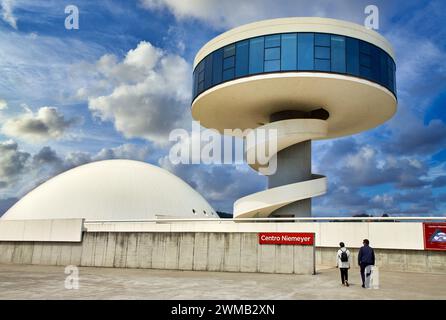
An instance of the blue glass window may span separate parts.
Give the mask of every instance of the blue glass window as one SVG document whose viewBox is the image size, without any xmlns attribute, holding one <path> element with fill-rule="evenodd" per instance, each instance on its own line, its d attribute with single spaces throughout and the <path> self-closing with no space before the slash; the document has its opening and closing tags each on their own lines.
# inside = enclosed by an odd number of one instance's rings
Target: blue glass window
<svg viewBox="0 0 446 320">
<path fill-rule="evenodd" d="M 280 51 L 281 51 L 280 45 L 281 43 L 281 39 L 280 35 L 274 35 L 270 36 L 265 36 L 265 61 L 264 68 L 265 72 L 271 72 L 280 70 L 280 59 L 281 55 Z"/>
<path fill-rule="evenodd" d="M 346 41 L 346 61 L 347 73 L 353 75 L 359 76 L 359 43 L 357 39 L 347 38 Z"/>
<path fill-rule="evenodd" d="M 365 66 L 360 66 L 360 76 L 361 76 L 368 79 L 371 78 L 371 72 L 370 68 L 364 67 Z"/>
<path fill-rule="evenodd" d="M 372 80 L 379 83 L 380 81 L 380 55 L 379 48 L 375 47 L 377 46 L 372 46 L 371 49 L 371 57 L 370 55 L 371 61 L 371 76 Z"/>
<path fill-rule="evenodd" d="M 235 45 L 229 45 L 224 48 L 223 58 L 224 56 L 223 65 L 223 81 L 231 80 L 234 79 L 235 75 Z"/>
<path fill-rule="evenodd" d="M 280 47 L 280 35 L 272 35 L 270 36 L 266 36 L 265 39 L 265 48 L 278 47 Z"/>
<path fill-rule="evenodd" d="M 228 69 L 223 72 L 223 81 L 231 80 L 234 79 L 235 73 L 234 68 L 230 68 L 232 69 Z"/>
<path fill-rule="evenodd" d="M 235 54 L 235 45 L 229 45 L 224 48 L 224 58 L 231 57 L 229 56 L 234 56 Z"/>
<path fill-rule="evenodd" d="M 366 42 L 360 40 L 359 43 L 360 41 L 360 52 L 366 54 L 370 55 L 370 44 Z"/>
<path fill-rule="evenodd" d="M 198 85 L 198 94 L 202 93 L 204 89 L 204 82 L 199 82 Z"/>
<path fill-rule="evenodd" d="M 392 81 L 393 85 L 392 90 L 394 92 L 396 92 L 396 83 L 395 78 L 396 70 L 396 66 L 393 60 L 392 62 Z"/>
<path fill-rule="evenodd" d="M 324 46 L 329 47 L 330 45 L 331 40 L 330 39 L 330 35 L 328 34 L 324 34 L 316 33 L 315 36 L 315 45 L 318 46 Z"/>
<path fill-rule="evenodd" d="M 204 63 L 202 60 L 197 66 L 196 68 L 197 72 L 200 72 L 204 70 Z"/>
<path fill-rule="evenodd" d="M 303 32 L 304 33 L 288 33 L 263 36 L 240 41 L 234 44 L 230 44 L 211 53 L 199 62 L 193 72 L 193 78 L 192 89 L 194 98 L 204 91 L 223 82 L 235 79 L 252 74 L 258 74 L 264 72 L 291 71 L 310 71 L 333 72 L 362 77 L 383 85 L 394 93 L 396 89 L 395 76 L 396 67 L 392 58 L 381 48 L 361 40 L 343 36 L 327 34 Z"/>
<path fill-rule="evenodd" d="M 194 98 L 197 94 L 197 86 L 198 82 L 197 73 L 195 70 L 193 73 L 193 96 Z"/>
<path fill-rule="evenodd" d="M 265 72 L 269 72 L 278 71 L 280 70 L 280 60 L 268 60 L 270 61 L 265 61 Z"/>
<path fill-rule="evenodd" d="M 387 58 L 387 57 L 384 51 L 381 50 L 380 53 L 380 64 L 381 84 L 382 84 L 387 87 L 389 87 L 388 73 Z"/>
<path fill-rule="evenodd" d="M 236 44 L 236 57 L 235 72 L 235 76 L 238 77 L 248 75 L 249 67 L 248 61 L 249 55 L 249 41 L 245 40 L 247 41 L 242 41 Z"/>
<path fill-rule="evenodd" d="M 207 89 L 211 87 L 212 83 L 212 56 L 211 54 L 207 56 L 204 61 L 205 61 L 204 82 L 204 89 Z"/>
<path fill-rule="evenodd" d="M 235 64 L 235 56 L 230 56 L 232 57 L 225 58 L 223 64 L 223 69 L 225 70 L 229 68 L 234 68 Z"/>
<path fill-rule="evenodd" d="M 389 81 L 389 87 L 394 93 L 396 90 L 395 75 L 396 69 L 395 65 L 392 59 L 388 55 L 388 59 Z"/>
<path fill-rule="evenodd" d="M 331 44 L 330 35 L 326 34 L 322 34 L 316 33 L 314 36 L 314 41 L 315 45 L 314 50 L 314 69 L 320 71 L 330 71 L 331 60 L 331 52 L 330 48 Z"/>
<path fill-rule="evenodd" d="M 269 48 L 265 49 L 265 60 L 276 60 L 280 59 L 280 48 L 278 47 L 274 47 L 276 48 Z"/>
<path fill-rule="evenodd" d="M 331 36 L 331 71 L 341 73 L 345 73 L 346 71 L 346 64 L 345 41 L 345 37 L 341 36 Z"/>
<path fill-rule="evenodd" d="M 297 70 L 297 34 L 283 34 L 281 38 L 281 70 Z"/>
<path fill-rule="evenodd" d="M 324 59 L 315 59 L 315 70 L 322 71 L 330 71 L 330 60 Z"/>
<path fill-rule="evenodd" d="M 199 72 L 198 77 L 198 82 L 203 82 L 204 80 L 204 71 L 200 71 L 202 72 Z"/>
<path fill-rule="evenodd" d="M 320 59 L 330 59 L 330 48 L 328 47 L 322 47 L 316 46 L 315 49 L 315 58 Z"/>
<path fill-rule="evenodd" d="M 388 62 L 387 63 L 388 67 L 388 71 L 389 85 L 391 88 L 393 85 L 393 81 L 394 77 L 393 73 L 392 64 L 393 63 L 389 57 L 387 57 Z"/>
<path fill-rule="evenodd" d="M 370 55 L 368 55 L 361 53 L 359 57 L 360 65 L 365 67 L 370 68 L 371 64 L 371 59 Z"/>
<path fill-rule="evenodd" d="M 249 61 L 249 74 L 251 74 L 262 73 L 264 69 L 263 70 L 264 64 L 264 37 L 257 37 L 259 38 L 254 38 L 250 40 Z"/>
<path fill-rule="evenodd" d="M 298 33 L 298 70 L 314 70 L 314 37 L 313 33 Z"/>
<path fill-rule="evenodd" d="M 223 51 L 224 50 L 220 49 L 213 53 L 213 57 L 212 62 L 213 62 L 212 69 L 213 73 L 212 78 L 212 85 L 215 85 L 221 83 L 222 79 L 223 63 Z"/>
</svg>

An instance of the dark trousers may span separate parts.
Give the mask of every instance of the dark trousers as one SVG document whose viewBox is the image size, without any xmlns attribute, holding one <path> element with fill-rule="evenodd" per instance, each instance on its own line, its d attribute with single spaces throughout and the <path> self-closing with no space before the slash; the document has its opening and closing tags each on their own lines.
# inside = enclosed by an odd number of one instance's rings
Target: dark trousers
<svg viewBox="0 0 446 320">
<path fill-rule="evenodd" d="M 362 285 L 366 284 L 365 283 L 365 271 L 366 267 L 370 265 L 370 264 L 365 263 L 361 263 L 360 266 L 360 272 L 362 281 Z"/>
<path fill-rule="evenodd" d="M 341 280 L 341 281 L 344 285 L 344 281 L 348 281 L 348 268 L 340 268 Z"/>
</svg>

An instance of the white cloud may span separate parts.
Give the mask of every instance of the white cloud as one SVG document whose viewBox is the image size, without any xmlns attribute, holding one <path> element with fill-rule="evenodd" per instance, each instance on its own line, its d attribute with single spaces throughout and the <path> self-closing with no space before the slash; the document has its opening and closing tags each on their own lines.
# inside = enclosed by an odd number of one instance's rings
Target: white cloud
<svg viewBox="0 0 446 320">
<path fill-rule="evenodd" d="M 143 161 L 148 157 L 150 151 L 148 146 L 143 146 L 131 144 L 124 144 L 114 148 L 104 148 L 99 151 L 93 158 L 94 160 L 117 159 L 127 159 Z"/>
<path fill-rule="evenodd" d="M 121 132 L 126 138 L 142 138 L 161 145 L 168 142 L 168 133 L 174 128 L 183 127 L 185 118 L 190 117 L 188 106 L 190 102 L 191 72 L 191 67 L 182 57 L 166 53 L 147 42 L 143 41 L 134 49 L 129 51 L 121 63 L 114 55 L 106 55 L 100 58 L 96 64 L 97 78 L 100 86 L 89 89 L 82 87 L 78 93 L 88 97 L 89 107 L 93 114 L 103 121 L 112 121 L 117 131 Z M 111 88 L 107 87 L 104 82 L 111 84 Z M 100 94 L 101 90 L 110 92 Z"/>
<path fill-rule="evenodd" d="M 14 16 L 13 11 L 14 6 L 15 2 L 14 0 L 1 0 L 0 4 L 1 8 L 1 13 L 2 19 L 6 22 L 13 28 L 17 30 L 17 18 Z"/>
<path fill-rule="evenodd" d="M 4 110 L 7 109 L 7 102 L 5 100 L 1 99 L 0 100 L 0 110 Z"/>
<path fill-rule="evenodd" d="M 414 104 L 411 100 L 415 97 L 420 99 L 421 103 L 416 104 L 413 108 L 419 110 L 423 109 L 423 105 L 428 105 L 431 98 L 437 94 L 429 94 L 431 90 L 435 91 L 442 88 L 441 86 L 444 81 L 446 68 L 443 62 L 446 58 L 446 52 L 430 39 L 423 36 L 417 36 L 412 33 L 408 33 L 407 30 L 396 29 L 387 35 L 396 52 L 397 78 L 397 86 L 400 102 L 402 98 L 410 104 Z M 427 102 L 423 104 L 423 99 Z M 416 46 L 412 45 L 416 42 Z"/>
<path fill-rule="evenodd" d="M 26 141 L 37 142 L 45 141 L 51 139 L 59 139 L 63 137 L 67 130 L 69 128 L 73 125 L 78 122 L 78 119 L 65 119 L 64 115 L 60 113 L 56 107 L 42 107 L 35 113 L 29 111 L 17 117 L 9 119 L 4 123 L 1 129 L 2 133 L 8 136 L 24 140 Z"/>
<path fill-rule="evenodd" d="M 19 175 L 23 173 L 30 155 L 29 153 L 19 150 L 17 143 L 11 140 L 6 140 L 8 141 L 0 142 L 0 185 L 5 186 L 16 181 Z"/>
<path fill-rule="evenodd" d="M 159 159 L 158 163 L 163 168 L 171 172 L 188 183 L 198 192 L 206 198 L 214 207 L 226 212 L 232 212 L 233 202 L 243 196 L 257 192 L 265 188 L 266 178 L 258 174 L 252 169 L 246 170 L 234 165 L 187 165 L 181 164 L 175 165 L 171 163 L 168 156 Z M 244 167 L 248 167 L 245 163 Z"/>
<path fill-rule="evenodd" d="M 355 170 L 360 170 L 364 167 L 365 163 L 367 163 L 374 160 L 374 157 L 376 154 L 375 150 L 370 146 L 365 145 L 361 148 L 359 152 L 355 154 L 349 155 L 346 158 L 346 163 L 347 167 L 353 168 Z"/>
<path fill-rule="evenodd" d="M 380 194 L 378 194 L 373 197 L 371 201 L 376 204 L 380 205 L 385 208 L 392 208 L 394 204 L 394 199 L 391 195 L 387 194 L 378 195 Z"/>
<path fill-rule="evenodd" d="M 154 47 L 148 42 L 143 41 L 138 44 L 137 48 L 129 50 L 125 58 L 123 63 L 127 65 L 150 70 L 154 68 L 159 59 L 162 55 L 162 51 Z"/>
</svg>

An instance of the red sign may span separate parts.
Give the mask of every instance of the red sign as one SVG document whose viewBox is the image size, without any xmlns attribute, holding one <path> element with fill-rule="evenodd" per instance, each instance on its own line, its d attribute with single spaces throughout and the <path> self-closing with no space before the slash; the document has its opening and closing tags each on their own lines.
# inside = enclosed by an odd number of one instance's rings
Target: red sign
<svg viewBox="0 0 446 320">
<path fill-rule="evenodd" d="M 446 223 L 423 223 L 424 242 L 424 246 L 425 250 L 441 250 L 446 251 Z"/>
<path fill-rule="evenodd" d="M 259 244 L 263 244 L 286 245 L 313 245 L 314 243 L 315 233 L 259 233 Z"/>
</svg>

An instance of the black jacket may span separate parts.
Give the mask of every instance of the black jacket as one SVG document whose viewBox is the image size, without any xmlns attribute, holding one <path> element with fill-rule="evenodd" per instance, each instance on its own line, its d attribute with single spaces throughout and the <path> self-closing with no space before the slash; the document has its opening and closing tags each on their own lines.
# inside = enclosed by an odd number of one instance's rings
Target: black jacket
<svg viewBox="0 0 446 320">
<path fill-rule="evenodd" d="M 374 265 L 375 263 L 375 257 L 373 248 L 367 245 L 364 245 L 364 246 L 360 248 L 358 256 L 358 264 Z"/>
</svg>

